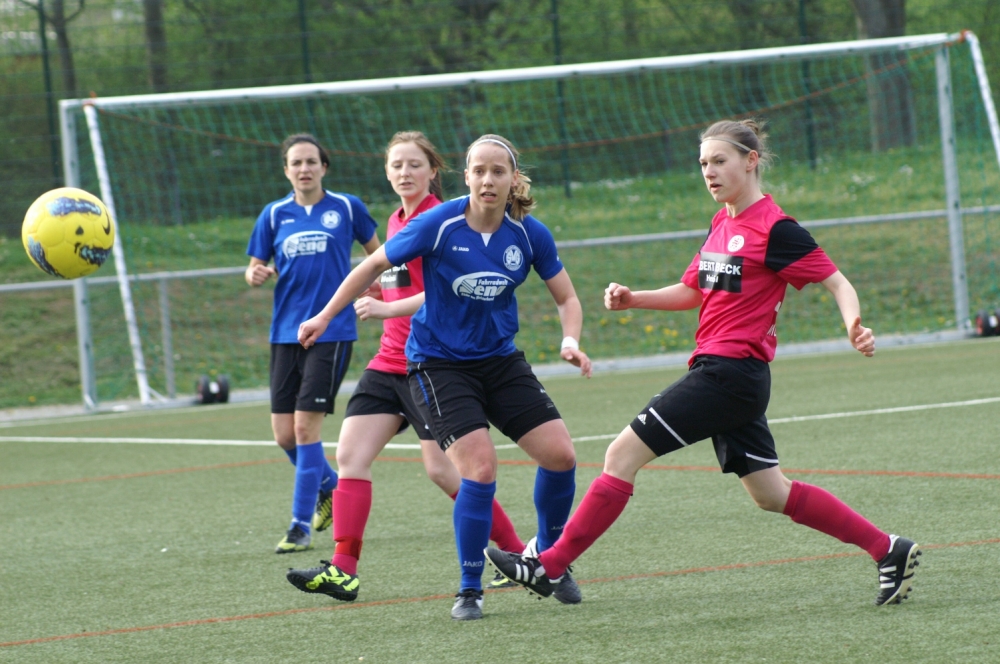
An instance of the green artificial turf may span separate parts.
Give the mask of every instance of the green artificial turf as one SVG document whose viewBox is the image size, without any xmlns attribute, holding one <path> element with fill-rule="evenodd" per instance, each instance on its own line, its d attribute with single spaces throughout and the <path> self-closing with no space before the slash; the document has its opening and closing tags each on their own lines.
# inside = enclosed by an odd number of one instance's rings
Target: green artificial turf
<svg viewBox="0 0 1000 664">
<path fill-rule="evenodd" d="M 1000 584 L 992 573 L 1000 559 L 996 514 L 1000 465 L 995 452 L 1000 402 L 790 421 L 794 417 L 958 403 L 1000 397 L 1000 342 L 982 340 L 880 351 L 873 360 L 849 354 L 779 359 L 772 366 L 774 388 L 768 414 L 786 474 L 830 490 L 885 530 L 905 534 L 926 546 L 911 598 L 901 605 L 875 608 L 876 567 L 860 550 L 755 508 L 735 478 L 719 474 L 710 443 L 704 442 L 658 460 L 639 474 L 634 497 L 620 519 L 574 565 L 585 599 L 578 607 L 537 600 L 520 589 L 486 593 L 483 621 L 457 624 L 448 617 L 458 577 L 449 500 L 426 479 L 414 449 L 387 449 L 373 467 L 374 500 L 359 571 L 362 583 L 358 601 L 350 604 L 299 592 L 283 579 L 287 566 L 310 567 L 333 551 L 328 533 L 319 534 L 314 551 L 278 557 L 272 551 L 287 525 L 293 476 L 287 460 L 275 446 L 14 442 L 0 438 L 0 533 L 5 543 L 0 565 L 0 661 L 5 662 L 683 662 L 992 662 L 1000 659 L 996 620 L 1000 606 Z M 189 438 L 266 441 L 270 436 L 267 404 L 231 405 L 26 422 L 0 428 L 0 437 Z M 606 436 L 621 430 L 650 396 L 682 374 L 675 369 L 546 380 L 574 438 Z M 524 539 L 533 535 L 533 465 L 500 463 L 497 494 Z M 610 437 L 578 441 L 577 500 L 597 474 Z M 323 430 L 326 441 L 336 441 L 340 416 L 332 416 Z M 518 449 L 500 449 L 501 462 L 527 459 Z M 416 443 L 409 431 L 392 442 Z"/>
</svg>

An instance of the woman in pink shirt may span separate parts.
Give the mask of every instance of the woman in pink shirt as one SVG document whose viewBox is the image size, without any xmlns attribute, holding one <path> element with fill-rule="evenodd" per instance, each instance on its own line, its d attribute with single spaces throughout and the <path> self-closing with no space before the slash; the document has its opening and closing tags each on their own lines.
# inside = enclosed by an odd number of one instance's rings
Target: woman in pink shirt
<svg viewBox="0 0 1000 664">
<path fill-rule="evenodd" d="M 714 217 L 706 240 L 678 283 L 655 291 L 635 291 L 614 282 L 605 291 L 605 307 L 615 311 L 630 309 L 681 310 L 700 308 L 696 345 L 686 375 L 654 397 L 607 449 L 603 473 L 595 480 L 555 544 L 536 557 L 520 556 L 489 548 L 486 556 L 500 573 L 544 597 L 554 592 L 567 566 L 599 538 L 622 513 L 632 493 L 639 468 L 658 457 L 711 437 L 722 472 L 736 474 L 755 503 L 764 510 L 782 513 L 799 523 L 864 549 L 877 564 L 880 585 L 875 605 L 899 603 L 909 592 L 920 549 L 914 541 L 883 532 L 837 498 L 818 486 L 790 480 L 782 473 L 765 414 L 770 394 L 769 363 L 775 354 L 777 320 L 788 283 L 799 289 L 810 283 L 820 283 L 833 295 L 843 318 L 850 344 L 868 358 L 874 354 L 875 342 L 871 329 L 861 326 L 860 305 L 855 289 L 805 230 L 760 189 L 759 172 L 771 157 L 758 122 L 717 121 L 701 136 L 700 161 L 704 182 L 714 200 L 725 205 Z"/>
</svg>

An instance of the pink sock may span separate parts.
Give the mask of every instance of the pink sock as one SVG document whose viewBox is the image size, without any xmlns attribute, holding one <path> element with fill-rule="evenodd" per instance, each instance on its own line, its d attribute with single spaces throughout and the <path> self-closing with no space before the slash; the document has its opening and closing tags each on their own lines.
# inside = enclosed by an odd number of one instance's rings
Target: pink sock
<svg viewBox="0 0 1000 664">
<path fill-rule="evenodd" d="M 351 574 L 356 574 L 362 545 L 364 531 L 371 508 L 372 496 L 372 482 L 365 480 L 340 478 L 337 486 L 333 493 L 333 538 L 336 543 L 335 551 L 331 562 L 342 571 Z"/>
<path fill-rule="evenodd" d="M 497 500 L 495 498 L 492 505 L 492 525 L 490 535 L 490 539 L 494 541 L 499 549 L 506 551 L 519 554 L 525 549 L 525 544 L 518 536 L 511 521 Z"/>
<path fill-rule="evenodd" d="M 492 505 L 492 524 L 489 537 L 501 550 L 514 553 L 521 553 L 526 546 L 516 533 L 512 523 L 500 504 L 495 498 Z M 457 493 L 449 495 L 451 499 L 456 500 Z"/>
<path fill-rule="evenodd" d="M 889 552 L 889 536 L 832 494 L 819 487 L 794 480 L 784 511 L 794 522 L 807 526 L 834 537 L 846 543 L 854 544 L 868 552 L 876 562 L 880 560 Z"/>
<path fill-rule="evenodd" d="M 562 575 L 568 566 L 588 548 L 610 527 L 623 511 L 633 491 L 634 485 L 603 472 L 591 485 L 577 509 L 565 526 L 562 534 L 555 544 L 539 556 L 549 578 L 556 578 Z"/>
</svg>

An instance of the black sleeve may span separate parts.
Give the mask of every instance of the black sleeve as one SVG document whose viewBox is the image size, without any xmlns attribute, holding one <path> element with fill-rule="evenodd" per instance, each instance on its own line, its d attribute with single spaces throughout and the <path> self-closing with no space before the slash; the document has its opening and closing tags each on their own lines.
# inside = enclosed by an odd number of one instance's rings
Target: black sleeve
<svg viewBox="0 0 1000 664">
<path fill-rule="evenodd" d="M 769 269 L 778 272 L 807 255 L 819 247 L 809 232 L 792 219 L 784 219 L 774 224 L 770 232 L 765 257 L 765 264 Z"/>
</svg>

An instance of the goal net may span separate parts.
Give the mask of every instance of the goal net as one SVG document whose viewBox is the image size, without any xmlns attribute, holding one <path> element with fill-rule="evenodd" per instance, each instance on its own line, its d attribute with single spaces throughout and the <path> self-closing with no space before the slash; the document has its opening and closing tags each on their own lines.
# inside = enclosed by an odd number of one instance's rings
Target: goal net
<svg viewBox="0 0 1000 664">
<path fill-rule="evenodd" d="M 718 119 L 765 118 L 777 159 L 763 186 L 789 214 L 806 224 L 860 293 L 866 322 L 880 335 L 965 334 L 976 311 L 1000 306 L 997 258 L 1000 191 L 996 118 L 973 34 L 924 36 L 603 63 L 349 82 L 93 99 L 89 123 L 80 101 L 62 102 L 68 182 L 113 199 L 129 279 L 118 284 L 110 266 L 76 293 L 88 312 L 93 401 L 190 393 L 200 375 L 227 374 L 233 389 L 267 387 L 271 292 L 244 284 L 245 248 L 255 218 L 265 204 L 288 193 L 277 147 L 289 133 L 313 132 L 331 152 L 325 188 L 358 195 L 370 206 L 384 239 L 385 220 L 398 203 L 384 176 L 383 148 L 394 132 L 414 128 L 427 134 L 449 161 L 445 195 L 462 195 L 463 150 L 481 133 L 500 133 L 518 145 L 539 203 L 535 214 L 552 230 L 586 312 L 582 346 L 594 360 L 691 350 L 698 313 L 606 312 L 602 305 L 603 288 L 613 280 L 641 290 L 675 283 L 698 248 L 717 206 L 705 191 L 697 165 L 699 132 Z M 843 338 L 837 306 L 822 287 L 809 287 L 788 297 L 777 326 L 781 344 Z M 555 308 L 541 280 L 533 279 L 520 290 L 521 331 L 516 342 L 534 364 L 557 360 L 561 334 Z M 377 347 L 381 325 L 361 322 L 352 373 L 357 376 Z"/>
</svg>

